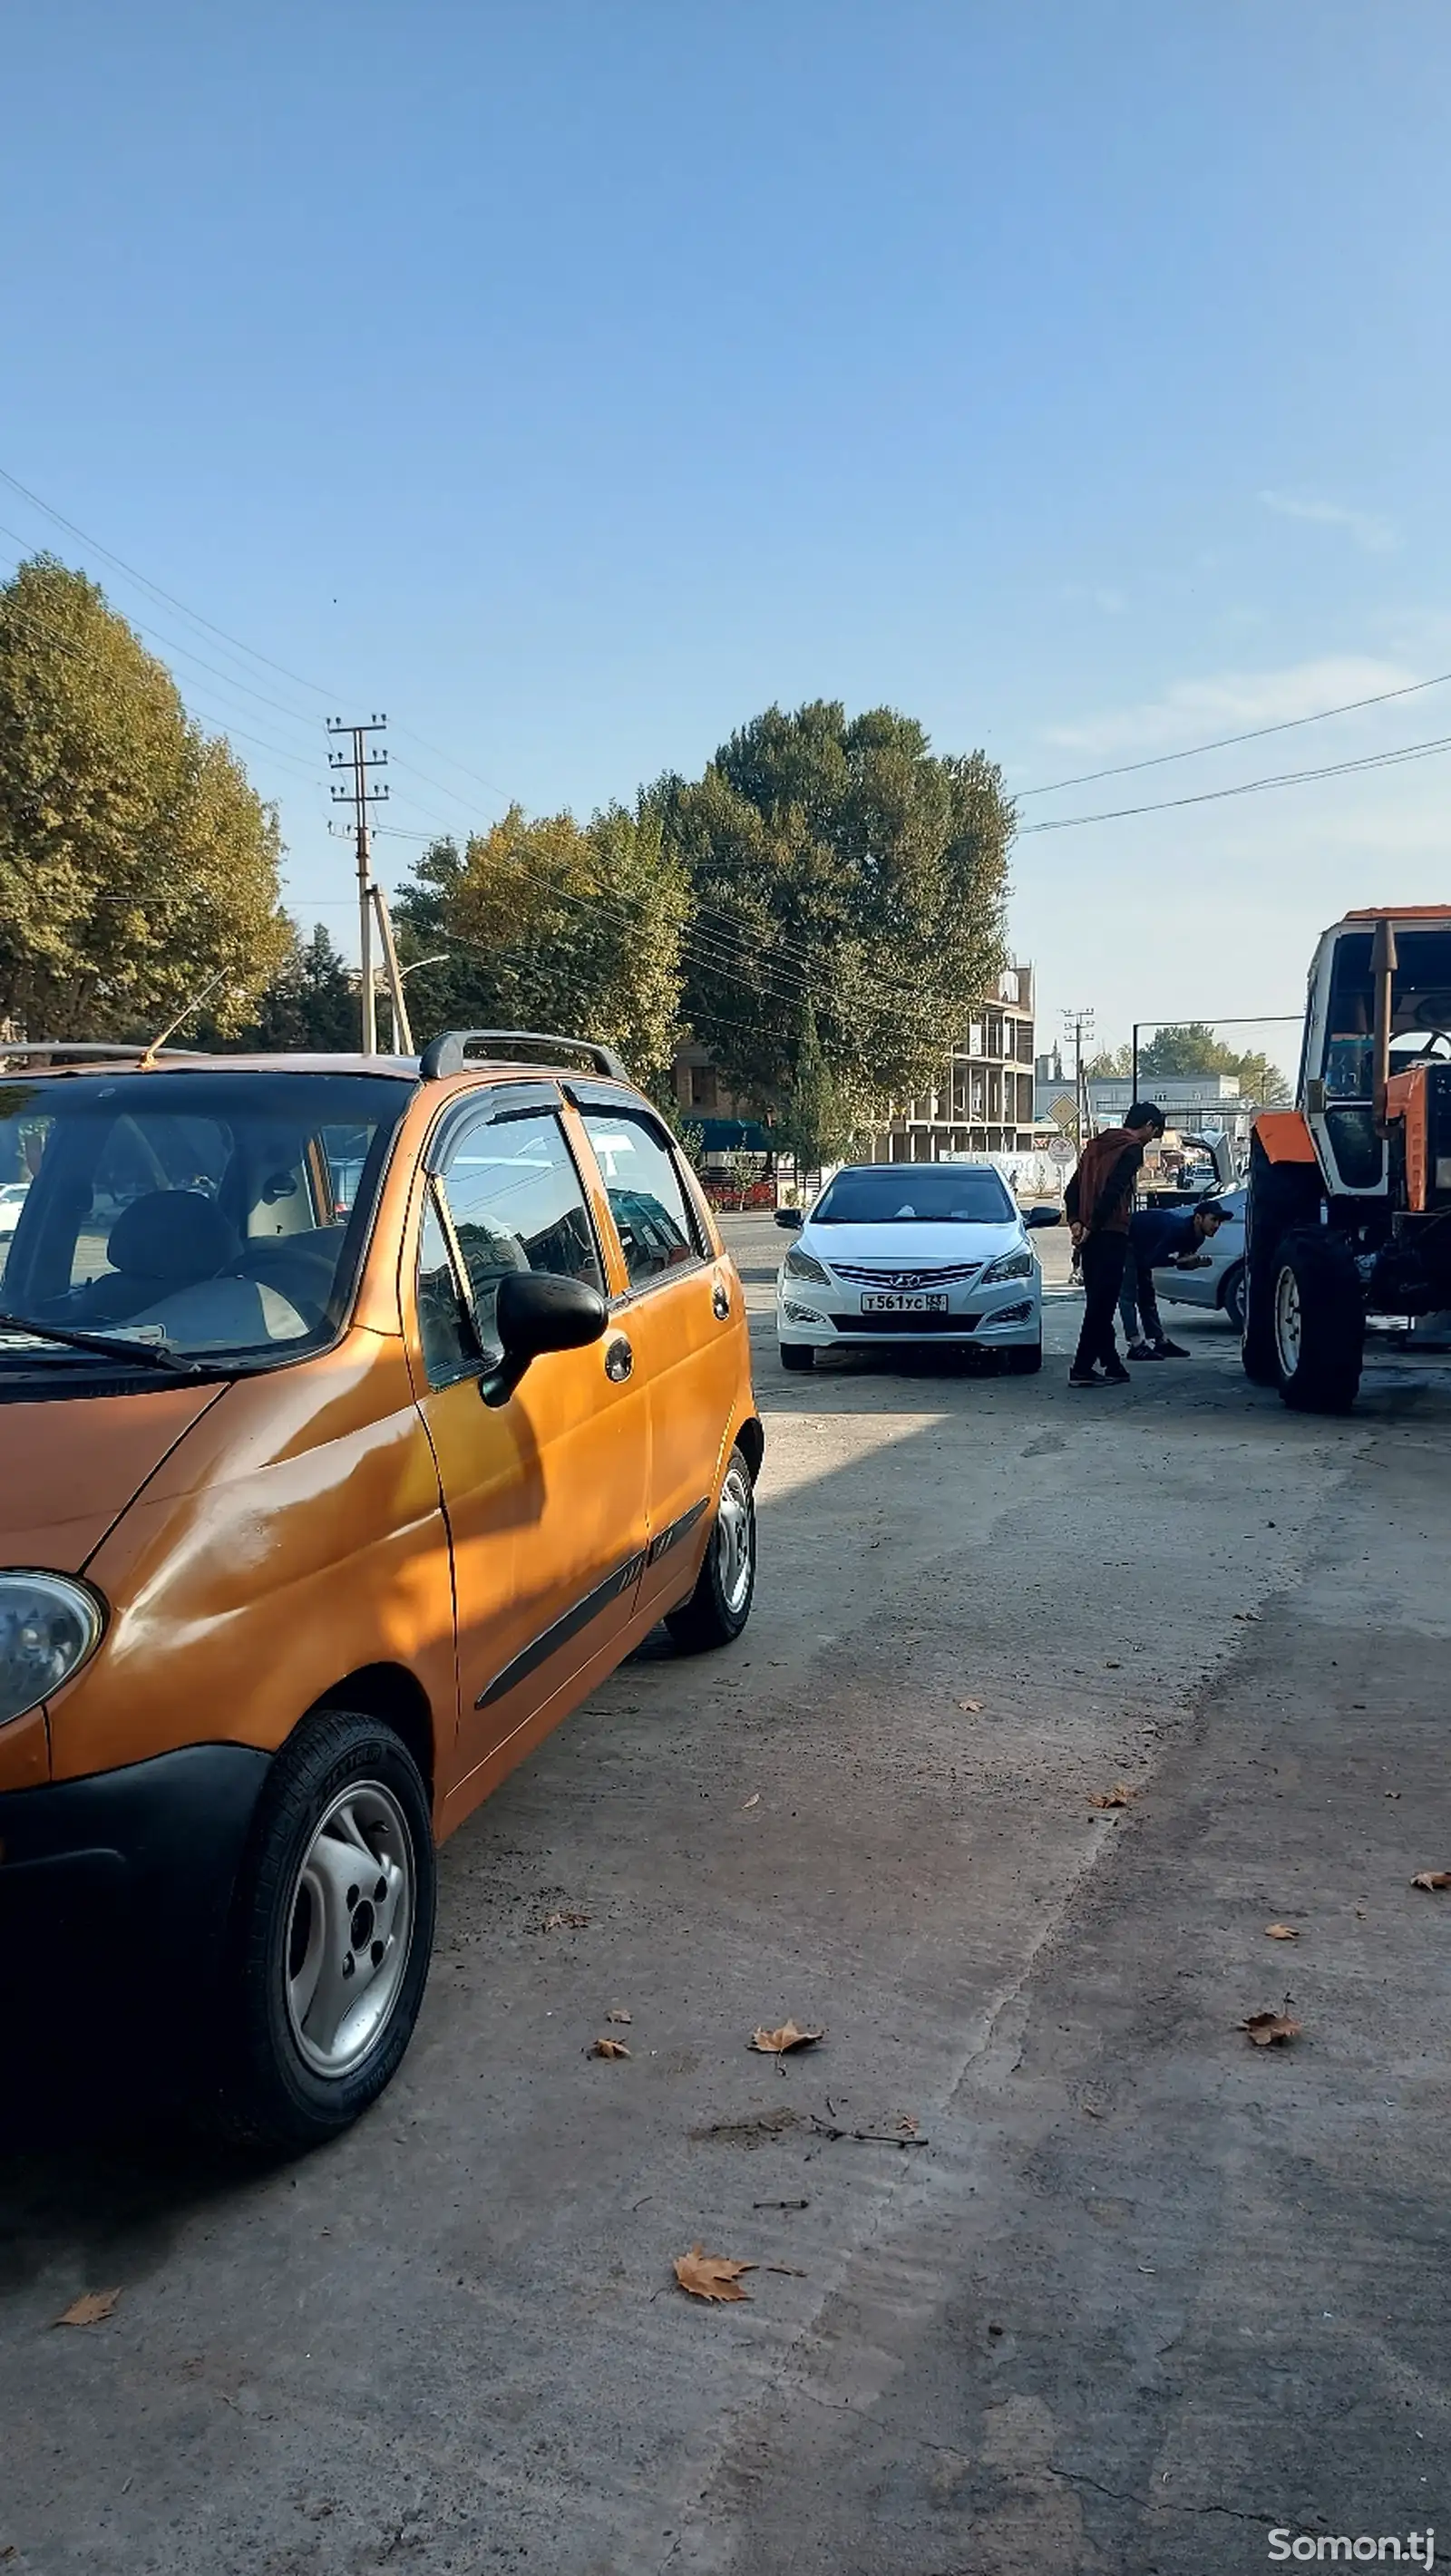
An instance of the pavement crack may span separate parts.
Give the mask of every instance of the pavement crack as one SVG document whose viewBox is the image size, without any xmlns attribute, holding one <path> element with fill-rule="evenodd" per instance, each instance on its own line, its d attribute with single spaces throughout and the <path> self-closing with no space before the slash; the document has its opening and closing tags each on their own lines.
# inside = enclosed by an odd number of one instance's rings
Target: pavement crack
<svg viewBox="0 0 1451 2576">
<path fill-rule="evenodd" d="M 1247 2511 L 1218 2503 L 1187 2504 L 1168 2499 L 1139 2495 L 1114 2489 L 1085 2473 L 1070 2471 L 1052 2463 L 1046 2463 L 1047 2474 L 1078 2486 L 1086 2487 L 1111 2500 L 1149 2510 L 1201 2516 L 1218 2515 L 1268 2527 L 1275 2522 L 1274 2515 Z"/>
</svg>

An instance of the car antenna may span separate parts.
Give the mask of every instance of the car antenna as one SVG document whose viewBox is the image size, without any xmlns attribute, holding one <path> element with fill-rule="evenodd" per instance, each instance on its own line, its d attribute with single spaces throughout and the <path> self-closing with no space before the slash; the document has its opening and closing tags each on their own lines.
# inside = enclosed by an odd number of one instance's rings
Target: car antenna
<svg viewBox="0 0 1451 2576">
<path fill-rule="evenodd" d="M 182 1009 L 145 1048 L 138 1061 L 137 1070 L 153 1070 L 156 1058 L 162 1046 L 186 1021 L 224 980 L 231 971 L 230 966 L 223 966 L 187 1000 Z"/>
</svg>

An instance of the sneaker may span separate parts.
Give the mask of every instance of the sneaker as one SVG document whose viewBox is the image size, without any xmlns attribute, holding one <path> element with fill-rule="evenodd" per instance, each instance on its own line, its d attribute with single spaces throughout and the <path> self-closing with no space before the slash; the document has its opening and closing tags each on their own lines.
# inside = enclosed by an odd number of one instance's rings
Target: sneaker
<svg viewBox="0 0 1451 2576">
<path fill-rule="evenodd" d="M 1152 1360 L 1164 1356 L 1164 1351 L 1141 1339 L 1127 1346 L 1126 1356 L 1129 1360 L 1138 1361 Z"/>
<path fill-rule="evenodd" d="M 1092 1370 L 1086 1373 L 1070 1370 L 1068 1381 L 1069 1387 L 1082 1388 L 1098 1387 L 1106 1383 L 1105 1379 Z"/>
<path fill-rule="evenodd" d="M 1116 1358 L 1112 1364 L 1105 1364 L 1102 1382 L 1108 1384 L 1127 1384 L 1132 1382 L 1131 1372 Z"/>
<path fill-rule="evenodd" d="M 1185 1347 L 1174 1344 L 1171 1340 L 1164 1339 L 1156 1346 L 1151 1355 L 1160 1359 L 1177 1358 L 1186 1358 L 1192 1355 Z"/>
</svg>

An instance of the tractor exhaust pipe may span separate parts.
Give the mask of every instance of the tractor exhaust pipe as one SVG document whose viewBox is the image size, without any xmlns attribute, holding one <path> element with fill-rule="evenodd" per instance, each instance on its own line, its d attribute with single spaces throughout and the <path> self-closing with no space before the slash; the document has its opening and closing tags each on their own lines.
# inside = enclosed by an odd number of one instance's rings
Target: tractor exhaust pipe
<svg viewBox="0 0 1451 2576">
<path fill-rule="evenodd" d="M 1392 989 L 1398 963 L 1394 926 L 1389 919 L 1383 918 L 1376 923 L 1371 960 L 1374 991 L 1373 1050 L 1374 1054 L 1373 1113 L 1376 1133 L 1383 1138 L 1387 1133 L 1387 1102 L 1393 997 Z"/>
</svg>

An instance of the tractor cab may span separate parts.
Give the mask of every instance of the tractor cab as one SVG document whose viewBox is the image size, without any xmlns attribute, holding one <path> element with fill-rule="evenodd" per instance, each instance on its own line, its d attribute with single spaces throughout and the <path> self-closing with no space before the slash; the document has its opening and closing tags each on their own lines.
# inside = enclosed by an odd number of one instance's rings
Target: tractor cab
<svg viewBox="0 0 1451 2576">
<path fill-rule="evenodd" d="M 1323 935 L 1312 963 L 1296 1106 L 1260 1114 L 1252 1140 L 1247 1217 L 1246 1371 L 1257 1382 L 1277 1385 L 1287 1404 L 1313 1411 L 1345 1411 L 1358 1391 L 1367 1316 L 1418 1317 L 1451 1308 L 1451 907 L 1410 907 L 1352 913 Z"/>
</svg>

